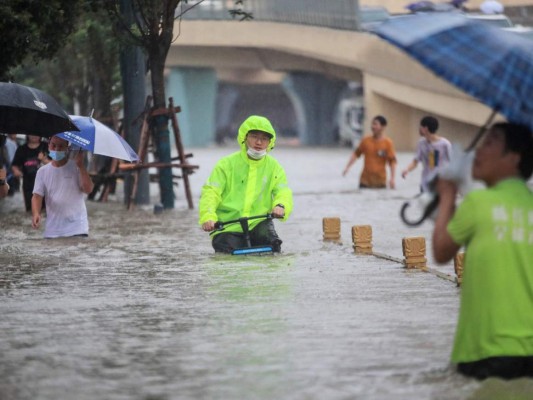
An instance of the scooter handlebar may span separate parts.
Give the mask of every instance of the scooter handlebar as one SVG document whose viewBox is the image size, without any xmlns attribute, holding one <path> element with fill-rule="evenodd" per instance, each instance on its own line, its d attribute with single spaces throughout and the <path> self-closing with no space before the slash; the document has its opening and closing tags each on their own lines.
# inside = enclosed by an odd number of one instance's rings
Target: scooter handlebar
<svg viewBox="0 0 533 400">
<path fill-rule="evenodd" d="M 266 213 L 268 214 L 259 215 L 255 216 L 243 217 L 237 219 L 226 221 L 219 221 L 215 222 L 215 230 L 223 230 L 226 225 L 228 225 L 236 223 L 241 223 L 241 221 L 247 221 L 255 219 L 261 219 L 259 218 L 269 219 L 278 218 L 280 217 L 276 217 L 271 213 Z"/>
</svg>

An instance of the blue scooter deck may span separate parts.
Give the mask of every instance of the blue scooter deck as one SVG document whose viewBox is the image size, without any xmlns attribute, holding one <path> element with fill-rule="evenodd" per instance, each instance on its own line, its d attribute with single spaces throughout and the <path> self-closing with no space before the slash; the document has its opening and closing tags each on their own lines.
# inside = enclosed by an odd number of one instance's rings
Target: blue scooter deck
<svg viewBox="0 0 533 400">
<path fill-rule="evenodd" d="M 273 254 L 273 250 L 271 246 L 254 246 L 256 247 L 242 248 L 238 249 L 234 249 L 231 254 L 234 255 L 243 255 L 262 254 L 269 253 Z"/>
</svg>

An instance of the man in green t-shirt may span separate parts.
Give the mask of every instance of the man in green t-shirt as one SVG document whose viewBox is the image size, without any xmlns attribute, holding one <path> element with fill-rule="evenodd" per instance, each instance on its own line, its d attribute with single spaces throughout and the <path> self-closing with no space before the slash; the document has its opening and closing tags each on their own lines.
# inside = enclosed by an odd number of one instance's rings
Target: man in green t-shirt
<svg viewBox="0 0 533 400">
<path fill-rule="evenodd" d="M 436 187 L 440 197 L 439 211 L 433 233 L 433 249 L 436 262 L 446 262 L 452 259 L 463 244 L 466 248 L 459 316 L 451 359 L 460 373 L 480 379 L 494 376 L 508 379 L 526 376 L 533 377 L 533 194 L 526 184 L 533 171 L 533 137 L 531 131 L 524 126 L 507 123 L 497 123 L 490 129 L 481 145 L 477 150 L 472 168 L 472 177 L 485 183 L 487 188 L 469 193 L 455 211 L 457 185 L 450 180 L 440 179 Z"/>
</svg>

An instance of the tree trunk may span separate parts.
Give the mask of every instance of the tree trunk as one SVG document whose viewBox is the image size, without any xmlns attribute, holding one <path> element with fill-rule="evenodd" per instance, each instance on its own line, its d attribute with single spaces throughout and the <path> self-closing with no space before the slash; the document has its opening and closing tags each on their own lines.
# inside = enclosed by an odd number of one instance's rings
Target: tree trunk
<svg viewBox="0 0 533 400">
<path fill-rule="evenodd" d="M 167 51 L 164 45 L 160 44 L 155 46 L 151 49 L 150 56 L 150 62 L 152 87 L 154 102 L 154 109 L 166 108 L 164 69 Z M 157 159 L 163 163 L 171 163 L 171 157 L 170 138 L 168 124 L 168 116 L 157 116 L 153 119 L 154 135 L 154 139 L 156 143 Z M 159 182 L 161 199 L 161 203 L 165 209 L 170 209 L 174 208 L 174 197 L 172 173 L 172 168 L 159 168 Z"/>
<path fill-rule="evenodd" d="M 123 103 L 124 111 L 123 124 L 126 135 L 127 142 L 132 146 L 134 150 L 138 151 L 140 136 L 140 132 L 142 125 L 142 118 L 138 118 L 144 110 L 145 106 L 146 98 L 145 76 L 146 72 L 145 63 L 145 57 L 141 48 L 129 45 L 124 47 L 120 55 L 120 59 L 123 93 Z M 149 181 L 149 171 L 145 169 L 140 171 L 137 186 L 137 191 L 135 199 L 135 204 L 150 204 Z M 133 20 L 131 4 L 131 0 L 121 0 L 121 10 L 125 17 L 131 21 Z M 124 181 L 124 198 L 126 204 L 130 198 L 132 190 L 132 176 L 130 173 Z"/>
</svg>

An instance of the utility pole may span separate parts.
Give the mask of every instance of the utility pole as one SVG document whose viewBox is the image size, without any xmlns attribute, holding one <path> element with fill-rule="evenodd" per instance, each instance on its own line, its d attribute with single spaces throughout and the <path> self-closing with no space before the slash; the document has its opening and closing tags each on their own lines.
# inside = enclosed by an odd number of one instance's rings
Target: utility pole
<svg viewBox="0 0 533 400">
<path fill-rule="evenodd" d="M 141 48 L 133 45 L 124 44 L 120 56 L 120 64 L 123 92 L 123 107 L 124 113 L 123 122 L 127 140 L 136 151 L 139 147 L 140 133 L 143 121 L 141 114 L 144 111 L 146 98 L 146 59 Z M 139 173 L 138 186 L 134 204 L 143 205 L 150 203 L 149 182 L 149 176 L 148 169 L 142 169 Z M 120 4 L 122 13 L 128 23 L 133 24 L 134 21 L 131 0 L 121 0 Z M 124 192 L 124 197 L 126 203 L 130 197 L 132 189 L 132 174 L 125 179 Z"/>
</svg>

